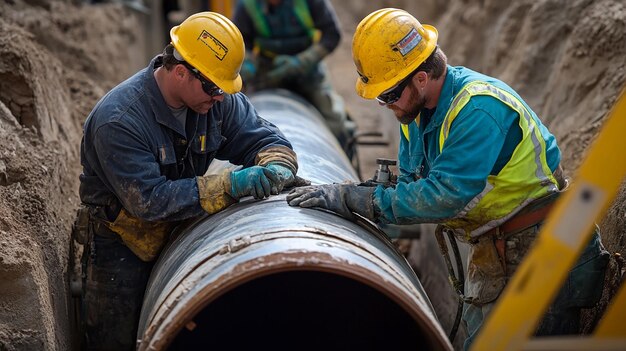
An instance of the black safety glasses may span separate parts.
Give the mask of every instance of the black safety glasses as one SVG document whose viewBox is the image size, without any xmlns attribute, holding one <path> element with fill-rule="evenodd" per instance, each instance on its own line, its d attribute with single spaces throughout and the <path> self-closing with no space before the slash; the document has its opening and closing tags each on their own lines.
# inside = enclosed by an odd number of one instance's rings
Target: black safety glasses
<svg viewBox="0 0 626 351">
<path fill-rule="evenodd" d="M 220 96 L 224 94 L 224 91 L 221 89 L 214 83 L 202 76 L 198 70 L 186 62 L 182 61 L 180 62 L 201 82 L 203 91 L 208 95 L 212 97 Z"/>
<path fill-rule="evenodd" d="M 389 105 L 394 103 L 399 100 L 404 90 L 410 81 L 416 73 L 415 71 L 408 76 L 404 79 L 397 85 L 389 91 L 382 93 L 375 99 L 381 103 Z"/>
</svg>

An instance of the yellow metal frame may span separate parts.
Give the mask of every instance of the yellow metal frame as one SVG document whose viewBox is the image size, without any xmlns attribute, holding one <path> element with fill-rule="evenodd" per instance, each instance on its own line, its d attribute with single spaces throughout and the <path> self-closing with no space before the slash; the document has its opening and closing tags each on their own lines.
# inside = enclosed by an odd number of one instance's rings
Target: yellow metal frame
<svg viewBox="0 0 626 351">
<path fill-rule="evenodd" d="M 601 219 L 612 202 L 626 173 L 626 135 L 626 88 L 612 110 L 600 134 L 588 154 L 569 190 L 563 194 L 540 232 L 534 247 L 520 266 L 490 315 L 470 350 L 554 350 L 565 349 L 588 350 L 610 350 L 626 348 L 626 288 L 622 285 L 593 334 L 589 337 L 565 338 L 538 338 L 529 341 L 545 311 L 562 285 L 569 271 L 590 239 L 595 221 Z"/>
</svg>

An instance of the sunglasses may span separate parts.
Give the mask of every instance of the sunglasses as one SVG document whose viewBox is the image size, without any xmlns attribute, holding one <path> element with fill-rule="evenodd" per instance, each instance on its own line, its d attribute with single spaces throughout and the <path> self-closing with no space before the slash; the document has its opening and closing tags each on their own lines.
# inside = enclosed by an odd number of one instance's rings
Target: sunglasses
<svg viewBox="0 0 626 351">
<path fill-rule="evenodd" d="M 198 70 L 187 63 L 181 60 L 181 63 L 201 82 L 203 91 L 208 95 L 212 97 L 220 96 L 224 94 L 224 91 L 221 89 L 214 83 L 202 76 Z"/>
<path fill-rule="evenodd" d="M 404 90 L 410 81 L 417 72 L 414 72 L 408 76 L 404 79 L 397 85 L 389 91 L 382 93 L 375 99 L 381 103 L 389 105 L 394 103 L 399 100 Z"/>
</svg>

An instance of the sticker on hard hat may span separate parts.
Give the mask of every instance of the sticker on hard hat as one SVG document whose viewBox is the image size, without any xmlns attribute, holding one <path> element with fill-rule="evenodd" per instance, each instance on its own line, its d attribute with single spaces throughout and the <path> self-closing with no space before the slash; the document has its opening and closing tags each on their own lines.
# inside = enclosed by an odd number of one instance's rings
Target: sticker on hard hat
<svg viewBox="0 0 626 351">
<path fill-rule="evenodd" d="M 197 40 L 201 41 L 203 43 L 210 49 L 214 52 L 216 57 L 221 61 L 225 57 L 228 52 L 228 48 L 217 39 L 209 33 L 207 31 L 203 30 Z"/>
<path fill-rule="evenodd" d="M 421 41 L 422 37 L 415 28 L 411 28 L 413 29 L 403 38 L 396 44 L 396 46 L 402 55 L 405 56 L 417 46 Z"/>
</svg>

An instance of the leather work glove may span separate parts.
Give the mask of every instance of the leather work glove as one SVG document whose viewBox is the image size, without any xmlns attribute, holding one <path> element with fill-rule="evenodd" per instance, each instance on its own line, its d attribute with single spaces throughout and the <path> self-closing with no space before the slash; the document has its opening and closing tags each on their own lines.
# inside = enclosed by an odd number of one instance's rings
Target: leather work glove
<svg viewBox="0 0 626 351">
<path fill-rule="evenodd" d="M 273 59 L 273 68 L 267 75 L 268 81 L 280 81 L 287 78 L 306 74 L 329 53 L 323 46 L 316 44 L 296 55 L 279 55 Z"/>
<path fill-rule="evenodd" d="M 284 188 L 293 187 L 299 187 L 301 186 L 310 185 L 310 181 L 306 180 L 303 178 L 294 175 L 292 171 L 288 168 L 279 164 L 272 163 L 265 167 L 270 170 L 276 174 L 279 180 L 277 183 L 273 183 L 271 187 L 271 194 L 275 195 L 280 193 Z"/>
<path fill-rule="evenodd" d="M 296 175 L 298 170 L 297 156 L 291 148 L 284 146 L 270 146 L 260 151 L 255 158 L 255 163 L 260 166 L 265 166 L 277 175 L 281 179 L 280 183 L 272 184 L 275 189 L 272 189 L 272 194 L 279 194 L 284 188 L 295 187 L 310 185 L 310 181 L 304 179 Z"/>
<path fill-rule="evenodd" d="M 374 187 L 362 187 L 352 184 L 331 184 L 303 187 L 294 189 L 287 195 L 286 199 L 290 206 L 298 206 L 306 208 L 320 208 L 330 210 L 352 221 L 356 219 L 353 212 L 373 221 L 375 219 L 373 199 Z"/>
<path fill-rule="evenodd" d="M 272 184 L 277 184 L 279 180 L 278 176 L 268 168 L 260 166 L 253 166 L 242 170 L 231 172 L 231 195 L 238 199 L 245 196 L 252 196 L 256 199 L 262 199 L 270 196 Z"/>
</svg>

